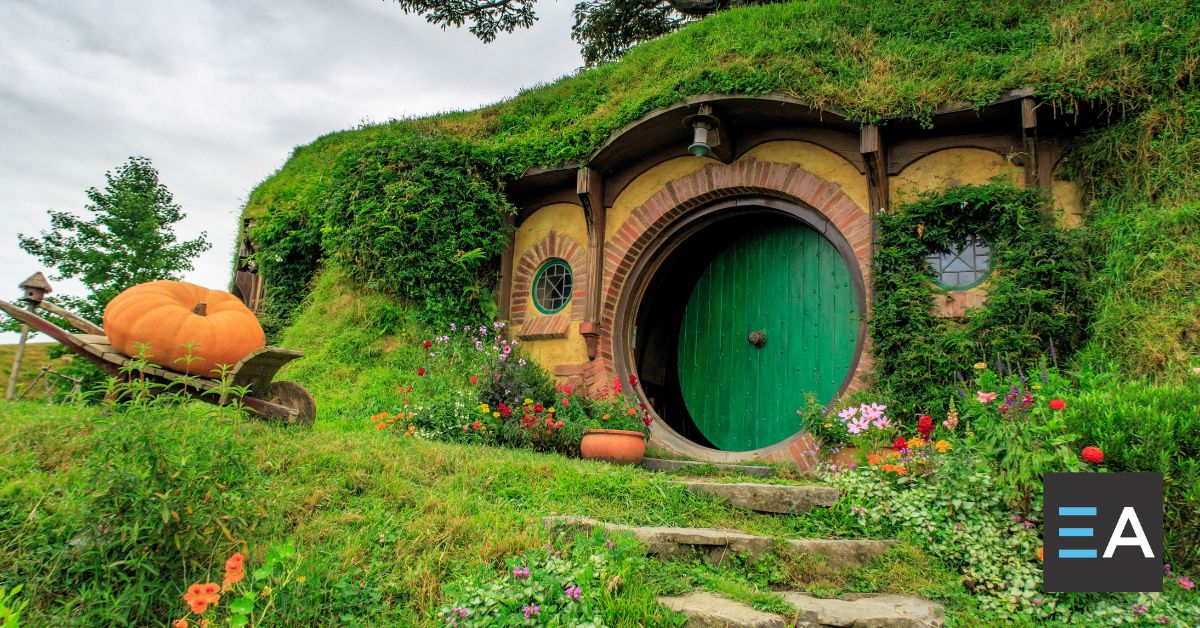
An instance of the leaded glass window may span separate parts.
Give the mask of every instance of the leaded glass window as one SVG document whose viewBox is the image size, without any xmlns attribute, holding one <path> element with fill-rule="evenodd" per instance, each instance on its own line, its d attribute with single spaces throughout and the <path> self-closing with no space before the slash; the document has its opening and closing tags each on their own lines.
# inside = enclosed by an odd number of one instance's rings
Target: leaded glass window
<svg viewBox="0 0 1200 628">
<path fill-rule="evenodd" d="M 981 237 L 973 236 L 962 242 L 951 244 L 946 252 L 929 254 L 926 258 L 934 272 L 936 282 L 943 287 L 954 289 L 967 289 L 980 283 L 988 274 L 990 270 L 991 248 Z"/>
<path fill-rule="evenodd" d="M 553 259 L 546 262 L 537 273 L 533 286 L 533 295 L 535 304 L 539 311 L 549 314 L 558 312 L 566 306 L 571 299 L 573 288 L 573 276 L 571 268 L 563 259 Z"/>
</svg>

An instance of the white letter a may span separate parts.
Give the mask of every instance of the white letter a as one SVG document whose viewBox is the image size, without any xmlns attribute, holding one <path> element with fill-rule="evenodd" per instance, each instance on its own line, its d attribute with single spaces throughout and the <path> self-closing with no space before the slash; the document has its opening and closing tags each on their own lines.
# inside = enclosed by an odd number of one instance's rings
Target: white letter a
<svg viewBox="0 0 1200 628">
<path fill-rule="evenodd" d="M 1153 558 L 1154 556 L 1135 511 L 1133 507 L 1124 507 L 1102 558 L 1111 558 L 1117 546 L 1137 546 L 1141 548 L 1146 558 Z M 1128 537 L 1120 536 L 1127 524 L 1132 525 L 1134 536 Z"/>
</svg>

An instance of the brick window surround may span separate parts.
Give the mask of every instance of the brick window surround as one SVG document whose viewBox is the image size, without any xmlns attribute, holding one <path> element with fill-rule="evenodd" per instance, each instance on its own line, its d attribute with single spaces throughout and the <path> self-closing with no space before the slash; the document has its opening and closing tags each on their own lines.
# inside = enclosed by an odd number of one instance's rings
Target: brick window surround
<svg viewBox="0 0 1200 628">
<path fill-rule="evenodd" d="M 525 339 L 565 338 L 571 321 L 582 321 L 584 314 L 583 300 L 587 292 L 588 277 L 586 249 L 572 238 L 552 231 L 519 259 L 515 265 L 512 292 L 510 322 L 515 329 L 520 329 L 518 335 Z M 544 314 L 535 310 L 529 311 L 532 285 L 538 270 L 547 260 L 562 259 L 568 263 L 572 272 L 572 299 L 562 311 L 552 314 Z"/>
</svg>

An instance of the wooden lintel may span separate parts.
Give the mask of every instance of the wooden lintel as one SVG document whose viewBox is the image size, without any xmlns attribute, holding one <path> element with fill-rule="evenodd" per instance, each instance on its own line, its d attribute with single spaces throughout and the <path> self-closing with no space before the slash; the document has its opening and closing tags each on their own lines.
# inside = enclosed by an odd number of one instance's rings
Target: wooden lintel
<svg viewBox="0 0 1200 628">
<path fill-rule="evenodd" d="M 863 157 L 868 186 L 869 212 L 873 215 L 879 212 L 887 211 L 889 204 L 889 191 L 888 168 L 886 153 L 879 127 L 875 125 L 867 125 L 860 130 L 860 151 Z"/>
<path fill-rule="evenodd" d="M 1021 103 L 1021 124 L 1022 122 L 1024 180 L 1026 188 L 1038 188 L 1049 183 L 1040 181 L 1040 171 L 1038 165 L 1038 151 L 1036 101 L 1032 98 L 1022 98 Z"/>
<path fill-rule="evenodd" d="M 583 320 L 580 325 L 580 333 L 584 337 L 589 359 L 596 359 L 600 333 L 599 316 L 601 302 L 606 224 L 606 208 L 604 202 L 604 182 L 598 171 L 582 166 L 578 171 L 577 180 L 577 193 L 584 208 L 588 229 L 588 278 Z"/>
</svg>

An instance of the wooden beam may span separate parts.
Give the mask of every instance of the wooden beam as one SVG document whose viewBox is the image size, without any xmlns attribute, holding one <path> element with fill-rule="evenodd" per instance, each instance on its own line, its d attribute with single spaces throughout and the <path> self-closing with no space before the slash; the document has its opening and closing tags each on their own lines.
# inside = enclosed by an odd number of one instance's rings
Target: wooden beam
<svg viewBox="0 0 1200 628">
<path fill-rule="evenodd" d="M 598 171 L 582 166 L 577 173 L 577 193 L 583 206 L 588 227 L 588 277 L 584 316 L 580 326 L 580 333 L 584 338 L 589 359 L 596 359 L 600 334 L 600 313 L 602 289 L 606 224 L 606 208 L 604 202 L 604 182 Z"/>
<path fill-rule="evenodd" d="M 39 307 L 53 314 L 55 314 L 63 318 L 85 334 L 101 335 L 105 335 L 103 328 L 94 324 L 78 315 L 47 300 L 40 301 Z"/>
<path fill-rule="evenodd" d="M 501 255 L 500 267 L 501 273 L 497 298 L 499 310 L 499 318 L 506 321 L 510 320 L 512 292 L 515 237 L 515 229 L 516 215 L 510 215 L 505 217 L 508 240 Z"/>
<path fill-rule="evenodd" d="M 860 130 L 860 151 L 863 157 L 868 187 L 868 197 L 870 205 L 868 209 L 872 216 L 879 212 L 888 210 L 889 204 L 889 187 L 887 155 L 879 127 L 875 125 L 867 125 Z"/>
<path fill-rule="evenodd" d="M 1025 188 L 1036 188 L 1049 185 L 1048 181 L 1044 182 L 1040 180 L 1040 173 L 1038 165 L 1038 157 L 1037 122 L 1036 103 L 1034 99 L 1026 97 L 1021 100 L 1021 115 L 1024 161 L 1023 159 Z"/>
</svg>

